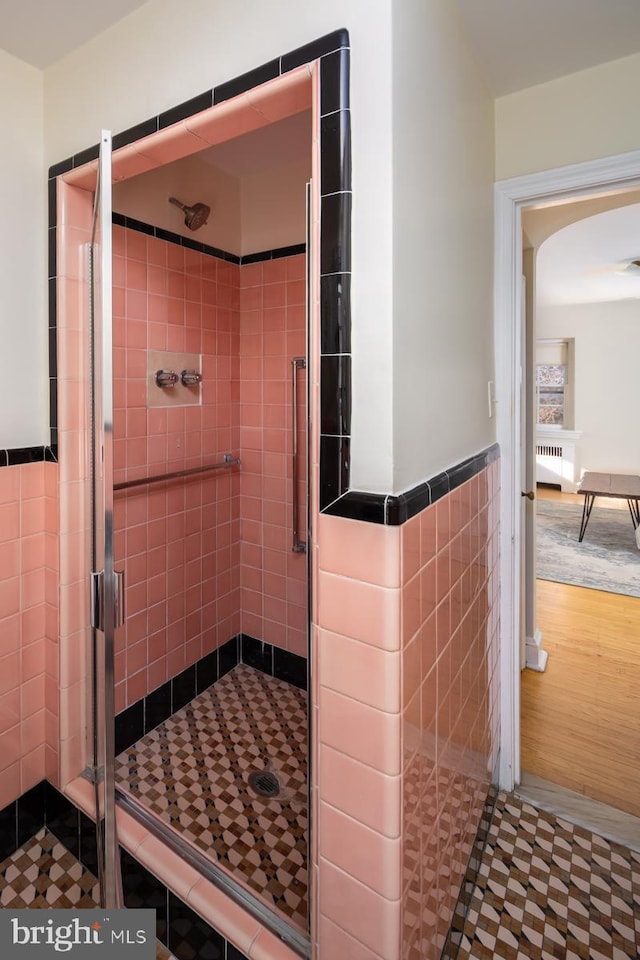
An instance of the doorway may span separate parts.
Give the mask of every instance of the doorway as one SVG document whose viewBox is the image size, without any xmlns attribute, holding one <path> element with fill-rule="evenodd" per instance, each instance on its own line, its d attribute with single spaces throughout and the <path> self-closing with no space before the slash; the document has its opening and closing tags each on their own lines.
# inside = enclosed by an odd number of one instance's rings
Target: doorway
<svg viewBox="0 0 640 960">
<path fill-rule="evenodd" d="M 522 733 L 520 677 L 521 659 L 520 643 L 512 639 L 521 637 L 522 617 L 521 608 L 522 594 L 519 559 L 523 533 L 520 511 L 523 436 L 520 420 L 521 402 L 519 397 L 522 332 L 519 321 L 521 301 L 520 275 L 523 254 L 521 229 L 523 209 L 555 204 L 559 206 L 571 200 L 598 193 L 611 193 L 621 189 L 637 187 L 640 170 L 640 156 L 628 154 L 622 157 L 578 165 L 497 184 L 496 334 L 498 395 L 511 399 L 511 403 L 497 404 L 499 438 L 502 448 L 502 489 L 503 495 L 502 564 L 503 582 L 502 712 L 503 726 L 501 764 L 501 785 L 510 790 L 522 781 L 521 737 Z M 550 605 L 553 618 L 558 614 L 557 603 L 553 600 Z"/>
<path fill-rule="evenodd" d="M 98 185 L 94 166 L 79 168 L 58 184 L 62 230 L 58 299 L 66 305 L 61 325 L 62 559 L 64 650 L 74 682 L 62 681 L 66 736 L 62 745 L 62 782 L 81 775 L 96 784 L 96 807 L 105 821 L 106 902 L 119 903 L 117 809 L 122 809 L 304 955 L 308 949 L 308 677 L 310 580 L 307 547 L 310 526 L 308 366 L 311 275 L 309 182 L 312 164 L 311 77 L 306 69 L 286 78 L 279 122 L 266 119 L 279 95 L 263 96 L 261 113 L 242 103 L 234 124 L 223 108 L 226 138 L 219 136 L 220 110 L 213 108 L 192 118 L 200 138 L 183 129 L 183 153 L 172 144 L 173 160 L 213 142 L 236 151 L 236 163 L 268 154 L 285 137 L 288 159 L 296 136 L 305 146 L 294 171 L 277 164 L 250 171 L 247 192 L 259 215 L 237 197 L 236 216 L 244 211 L 251 248 L 195 239 L 205 216 L 189 223 L 168 199 L 175 194 L 220 216 L 224 229 L 242 239 L 229 202 L 231 174 L 206 157 L 203 177 L 215 182 L 211 196 L 195 197 L 193 155 L 187 172 L 169 168 L 167 149 L 142 186 L 139 177 L 150 142 L 136 158 L 115 152 L 110 170 L 109 136 L 105 132 Z M 98 637 L 93 664 L 84 659 L 89 612 L 83 591 L 85 571 L 100 569 L 99 551 L 89 549 L 92 529 L 107 559 L 96 593 L 91 629 Z M 91 228 L 94 194 L 102 196 L 99 234 Z M 79 661 L 68 660 L 67 629 L 72 629 Z M 261 126 L 262 143 L 239 144 Z M 162 177 L 183 178 L 167 193 Z M 111 660 L 113 676 L 92 669 Z M 139 201 L 155 193 L 149 216 Z M 94 324 L 87 326 L 85 304 L 92 304 Z M 107 207 L 113 179 L 115 217 Z M 126 182 L 133 184 L 133 207 L 127 202 Z M 281 216 L 264 214 L 271 201 Z M 84 267 L 93 252 L 94 270 Z"/>
<path fill-rule="evenodd" d="M 554 786 L 578 795 L 571 802 L 583 809 L 585 797 L 637 817 L 639 811 L 633 761 L 640 739 L 632 714 L 633 690 L 640 679 L 635 653 L 640 619 L 640 593 L 634 583 L 637 578 L 637 549 L 633 526 L 625 498 L 598 498 L 582 541 L 580 535 L 584 498 L 575 492 L 585 471 L 633 476 L 638 469 L 626 423 L 634 408 L 634 345 L 640 283 L 626 263 L 634 248 L 640 193 L 632 190 L 524 210 L 525 260 L 533 294 L 528 303 L 526 344 L 531 345 L 524 369 L 532 415 L 527 424 L 526 455 L 533 462 L 535 502 L 525 501 L 533 529 L 525 528 L 534 555 L 534 574 L 523 590 L 533 586 L 532 627 L 525 621 L 527 660 L 522 676 L 521 791 L 537 786 L 549 802 Z M 540 672 L 540 652 L 545 656 L 546 669 Z M 615 381 L 615 391 L 606 388 Z"/>
</svg>

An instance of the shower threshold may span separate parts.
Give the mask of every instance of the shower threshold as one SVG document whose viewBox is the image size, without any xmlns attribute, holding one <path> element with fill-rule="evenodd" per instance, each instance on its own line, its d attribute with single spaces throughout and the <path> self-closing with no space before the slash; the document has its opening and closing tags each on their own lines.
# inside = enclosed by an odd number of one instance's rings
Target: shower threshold
<svg viewBox="0 0 640 960">
<path fill-rule="evenodd" d="M 307 930 L 307 725 L 306 692 L 244 664 L 240 664 L 115 758 L 119 804 L 171 849 L 303 956 L 309 953 Z"/>
</svg>

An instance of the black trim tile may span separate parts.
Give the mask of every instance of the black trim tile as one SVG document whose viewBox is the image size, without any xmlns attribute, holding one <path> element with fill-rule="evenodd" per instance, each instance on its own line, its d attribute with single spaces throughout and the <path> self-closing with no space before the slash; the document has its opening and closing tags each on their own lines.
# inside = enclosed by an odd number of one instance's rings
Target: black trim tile
<svg viewBox="0 0 640 960">
<path fill-rule="evenodd" d="M 195 912 L 169 890 L 168 897 L 168 915 L 167 946 L 178 960 L 225 960 L 226 946 L 224 938 Z"/>
<path fill-rule="evenodd" d="M 450 487 L 452 490 L 461 485 L 477 473 L 479 464 L 474 456 L 445 471 L 449 479 Z"/>
<path fill-rule="evenodd" d="M 32 446 L 34 447 L 14 448 L 7 450 L 7 466 L 21 465 L 28 463 L 45 461 L 45 450 L 44 446 Z"/>
<path fill-rule="evenodd" d="M 144 699 L 145 703 L 144 710 L 144 732 L 146 733 L 153 729 L 169 717 L 172 712 L 172 698 L 171 679 L 147 695 Z"/>
<path fill-rule="evenodd" d="M 321 354 L 338 354 L 351 352 L 351 274 L 346 273 L 320 277 L 321 344 Z"/>
<path fill-rule="evenodd" d="M 332 52 L 340 48 L 349 46 L 349 34 L 347 29 L 341 28 L 308 43 L 288 53 L 281 58 L 281 72 L 284 73 Z"/>
<path fill-rule="evenodd" d="M 56 226 L 57 218 L 57 180 L 54 178 L 48 180 L 47 192 L 48 202 L 48 227 L 51 228 Z"/>
<path fill-rule="evenodd" d="M 126 227 L 126 223 L 127 219 L 126 216 L 116 211 L 112 211 L 112 225 L 123 227 Z"/>
<path fill-rule="evenodd" d="M 341 191 L 350 191 L 352 182 L 351 147 L 350 112 L 342 110 L 323 117 L 320 122 L 321 182 L 321 196 Z"/>
<path fill-rule="evenodd" d="M 93 873 L 95 877 L 99 876 L 99 871 L 97 845 L 96 825 L 94 821 L 79 809 L 79 828 L 80 846 L 78 858 L 83 865 Z M 103 829 L 105 824 L 101 823 L 99 829 Z"/>
<path fill-rule="evenodd" d="M 57 328 L 57 279 L 54 277 L 48 279 L 49 309 L 49 328 Z"/>
<path fill-rule="evenodd" d="M 265 251 L 260 251 L 250 254 L 243 255 L 239 258 L 239 262 L 242 266 L 258 262 L 276 259 L 280 259 L 301 254 L 306 254 L 306 243 L 297 244 Z"/>
<path fill-rule="evenodd" d="M 45 823 L 45 806 L 46 790 L 44 779 L 20 797 L 17 802 L 17 842 L 18 848 L 33 836 Z"/>
<path fill-rule="evenodd" d="M 210 108 L 213 104 L 213 90 L 209 90 L 161 113 L 158 118 L 158 128 L 163 129 L 198 113 Z"/>
<path fill-rule="evenodd" d="M 273 652 L 274 672 L 274 676 L 279 679 L 287 682 L 301 689 L 307 690 L 307 679 L 308 663 L 306 658 L 294 654 L 286 650 L 274 646 Z"/>
<path fill-rule="evenodd" d="M 301 243 L 271 250 L 269 259 L 280 259 L 297 255 L 306 254 L 306 243 Z M 241 257 L 241 264 L 245 263 L 245 257 Z"/>
<path fill-rule="evenodd" d="M 320 357 L 321 368 L 320 377 L 321 403 L 321 434 L 325 435 L 344 436 L 350 434 L 351 418 L 351 355 L 329 355 Z"/>
<path fill-rule="evenodd" d="M 348 49 L 342 49 L 322 57 L 320 65 L 320 93 L 321 101 L 320 108 L 321 116 L 337 110 L 350 109 L 350 54 Z"/>
<path fill-rule="evenodd" d="M 71 801 L 46 781 L 45 794 L 45 823 L 48 830 L 79 860 L 80 846 L 80 831 L 79 810 Z"/>
<path fill-rule="evenodd" d="M 407 519 L 418 514 L 428 507 L 433 501 L 433 492 L 430 480 L 420 484 L 403 494 L 403 498 L 407 514 Z"/>
<path fill-rule="evenodd" d="M 339 500 L 329 506 L 324 512 L 330 515 L 336 515 L 351 519 L 381 524 L 385 524 L 385 496 L 371 493 L 352 490 L 343 495 Z"/>
<path fill-rule="evenodd" d="M 49 401 L 50 423 L 50 428 L 57 428 L 58 424 L 57 413 L 57 397 L 58 393 L 57 388 L 57 379 L 54 377 L 50 377 L 49 382 Z M 44 458 L 44 452 L 43 454 L 43 460 Z"/>
<path fill-rule="evenodd" d="M 195 665 L 191 665 L 171 680 L 172 688 L 172 712 L 175 712 L 191 701 L 196 696 L 196 669 Z"/>
<path fill-rule="evenodd" d="M 57 429 L 51 429 L 51 443 L 49 447 L 45 448 L 45 461 L 57 463 L 59 461 L 57 435 Z"/>
<path fill-rule="evenodd" d="M 320 436 L 320 509 L 322 510 L 348 490 L 350 442 L 348 437 Z"/>
<path fill-rule="evenodd" d="M 226 960 L 248 960 L 248 958 L 236 948 L 232 944 L 228 943 L 227 946 L 227 951 Z"/>
<path fill-rule="evenodd" d="M 428 484 L 431 492 L 431 503 L 434 503 L 452 491 L 448 475 L 443 472 L 428 480 Z"/>
<path fill-rule="evenodd" d="M 218 680 L 218 652 L 215 650 L 198 661 L 196 665 L 196 692 L 198 695 Z"/>
<path fill-rule="evenodd" d="M 151 236 L 155 236 L 156 232 L 156 228 L 154 226 L 142 221 L 129 217 L 125 218 L 127 228 Z M 113 223 L 113 216 L 112 221 Z"/>
<path fill-rule="evenodd" d="M 279 76 L 280 72 L 280 59 L 274 59 L 242 75 L 215 87 L 213 93 L 213 103 L 218 104 L 241 94 Z"/>
<path fill-rule="evenodd" d="M 48 327 L 48 346 L 49 368 L 49 377 L 53 378 L 57 377 L 57 329 L 54 327 Z"/>
<path fill-rule="evenodd" d="M 351 193 L 338 193 L 321 199 L 321 261 L 320 266 L 321 274 L 327 274 L 351 272 L 351 214 L 352 198 Z"/>
<path fill-rule="evenodd" d="M 8 460 L 8 450 L 0 450 L 0 467 L 5 467 L 9 465 Z"/>
<path fill-rule="evenodd" d="M 74 169 L 94 160 L 99 157 L 99 151 L 100 147 L 98 143 L 73 156 L 73 167 Z"/>
<path fill-rule="evenodd" d="M 13 853 L 19 847 L 17 836 L 17 801 L 14 801 L 0 811 L 0 861 L 5 859 Z"/>
<path fill-rule="evenodd" d="M 125 130 L 114 135 L 112 139 L 112 147 L 113 151 L 157 132 L 158 128 L 158 118 L 154 117 L 137 124 Z"/>
<path fill-rule="evenodd" d="M 234 637 L 218 648 L 218 678 L 220 678 L 230 671 L 235 666 L 240 662 L 239 649 L 239 637 Z"/>
<path fill-rule="evenodd" d="M 168 230 L 161 228 L 156 228 L 156 237 L 160 239 L 180 245 L 182 245 L 182 238 L 180 235 Z"/>
<path fill-rule="evenodd" d="M 156 913 L 156 936 L 162 943 L 167 944 L 168 896 L 168 891 L 165 885 L 144 867 L 130 854 L 125 849 L 121 847 L 121 859 L 124 903 L 126 907 L 132 909 L 141 908 L 154 909 Z"/>
<path fill-rule="evenodd" d="M 55 226 L 48 228 L 48 278 L 50 279 L 57 276 L 57 252 L 56 227 Z"/>
<path fill-rule="evenodd" d="M 499 445 L 494 443 L 491 447 L 430 479 L 422 482 L 404 493 L 396 495 L 375 494 L 357 491 L 350 491 L 328 506 L 323 508 L 323 512 L 352 519 L 358 519 L 395 526 L 402 524 L 480 472 L 499 457 Z M 323 475 L 323 464 L 321 459 L 321 479 Z"/>
<path fill-rule="evenodd" d="M 274 649 L 272 645 L 245 634 L 240 634 L 241 654 L 241 662 L 272 676 L 274 675 L 274 669 L 273 665 L 274 655 Z"/>
<path fill-rule="evenodd" d="M 120 753 L 145 734 L 144 733 L 144 700 L 141 699 L 118 714 L 115 718 L 115 751 L 116 755 Z"/>
<path fill-rule="evenodd" d="M 73 157 L 70 157 L 49 167 L 48 174 L 49 179 L 58 177 L 60 175 L 73 169 Z"/>
<path fill-rule="evenodd" d="M 234 254 L 207 244 L 203 244 L 203 253 L 226 261 L 238 265 L 242 262 L 240 257 Z"/>
<path fill-rule="evenodd" d="M 199 252 L 204 253 L 204 249 L 205 245 L 201 241 L 197 241 L 187 237 L 182 237 L 181 245 L 186 248 Z"/>
</svg>

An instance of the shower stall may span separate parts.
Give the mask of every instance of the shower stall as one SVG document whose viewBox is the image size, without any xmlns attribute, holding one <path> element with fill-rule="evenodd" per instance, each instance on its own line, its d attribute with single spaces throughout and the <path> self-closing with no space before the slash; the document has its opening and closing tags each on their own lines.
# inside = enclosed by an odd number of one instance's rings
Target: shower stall
<svg viewBox="0 0 640 960">
<path fill-rule="evenodd" d="M 104 905 L 118 905 L 121 895 L 117 818 L 124 812 L 304 955 L 309 934 L 308 879 L 309 800 L 307 690 L 310 634 L 309 517 L 309 301 L 312 283 L 312 170 L 311 84 L 307 75 L 292 109 L 309 138 L 295 177 L 284 171 L 292 194 L 291 241 L 282 244 L 282 223 L 274 219 L 273 244 L 246 250 L 252 236 L 268 237 L 270 226 L 262 224 L 238 250 L 207 242 L 205 226 L 216 236 L 217 197 L 187 207 L 161 188 L 162 176 L 179 177 L 180 150 L 172 164 L 158 162 L 152 144 L 136 153 L 137 165 L 123 151 L 112 159 L 110 134 L 103 132 L 99 159 L 58 185 L 59 320 L 61 575 L 61 783 L 80 777 L 90 784 L 97 815 Z M 215 109 L 198 116 L 201 146 L 219 142 L 202 132 L 216 124 Z M 243 156 L 243 137 L 254 135 L 241 120 L 234 149 Z M 170 206 L 179 205 L 186 215 L 183 225 Z"/>
</svg>

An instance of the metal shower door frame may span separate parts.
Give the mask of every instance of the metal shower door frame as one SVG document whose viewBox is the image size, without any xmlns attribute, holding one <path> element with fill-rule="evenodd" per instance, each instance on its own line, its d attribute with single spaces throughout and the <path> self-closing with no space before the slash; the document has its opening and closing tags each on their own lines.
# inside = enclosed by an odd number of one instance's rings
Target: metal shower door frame
<svg viewBox="0 0 640 960">
<path fill-rule="evenodd" d="M 110 130 L 101 131 L 92 241 L 92 319 L 93 393 L 99 404 L 100 415 L 95 417 L 92 472 L 94 480 L 93 519 L 94 555 L 97 569 L 91 574 L 91 627 L 102 634 L 102 644 L 95 644 L 95 650 L 102 652 L 93 658 L 93 721 L 97 755 L 94 759 L 94 776 L 102 775 L 102 812 L 98 808 L 100 791 L 96 791 L 96 824 L 104 819 L 103 843 L 98 845 L 103 852 L 101 901 L 105 908 L 121 907 L 121 884 L 115 814 L 115 693 L 114 646 L 115 630 L 123 616 L 123 582 L 114 569 L 113 454 L 113 327 L 112 304 L 112 138 Z M 99 307 L 99 324 L 94 314 Z M 99 283 L 99 297 L 94 288 Z"/>
</svg>

